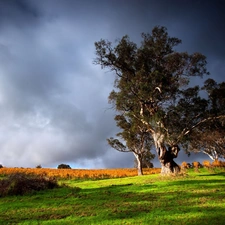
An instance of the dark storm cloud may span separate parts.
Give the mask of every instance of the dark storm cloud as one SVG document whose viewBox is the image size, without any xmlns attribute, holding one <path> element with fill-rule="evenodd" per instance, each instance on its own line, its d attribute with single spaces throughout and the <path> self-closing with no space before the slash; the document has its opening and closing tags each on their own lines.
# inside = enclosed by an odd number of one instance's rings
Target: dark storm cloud
<svg viewBox="0 0 225 225">
<path fill-rule="evenodd" d="M 140 0 L 86 0 L 82 1 L 64 0 L 0 0 L 0 7 L 0 134 L 1 164 L 8 166 L 35 166 L 39 164 L 54 167 L 63 162 L 71 163 L 73 167 L 125 167 L 133 165 L 133 155 L 116 152 L 107 145 L 106 139 L 116 134 L 118 130 L 113 119 L 115 113 L 107 102 L 108 93 L 112 90 L 114 76 L 107 71 L 103 71 L 92 63 L 95 56 L 94 42 L 102 38 L 113 41 L 127 34 L 136 42 L 140 42 L 140 33 L 145 32 L 150 32 L 155 25 L 162 25 L 167 27 L 170 35 L 181 38 L 183 42 L 179 50 L 191 52 L 200 51 L 208 57 L 208 69 L 218 81 L 224 81 L 225 63 L 225 55 L 223 43 L 224 38 L 224 6 L 223 1 L 166 1 L 152 0 L 148 1 Z M 178 161 L 186 160 L 185 155 L 181 154 Z"/>
<path fill-rule="evenodd" d="M 1 18 L 0 23 L 0 27 L 5 27 L 9 25 L 10 24 L 15 27 L 21 28 L 21 30 L 24 26 L 28 26 L 35 25 L 36 21 L 39 16 L 37 11 L 31 4 L 27 4 L 27 1 L 23 0 L 1 0 L 0 3 L 0 12 Z"/>
</svg>

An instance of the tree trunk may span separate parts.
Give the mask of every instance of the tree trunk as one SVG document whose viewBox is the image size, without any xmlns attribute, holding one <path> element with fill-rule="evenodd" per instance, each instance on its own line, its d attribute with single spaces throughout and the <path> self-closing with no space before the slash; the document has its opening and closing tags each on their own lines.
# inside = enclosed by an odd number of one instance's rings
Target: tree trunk
<svg viewBox="0 0 225 225">
<path fill-rule="evenodd" d="M 180 150 L 178 146 L 177 145 L 171 146 L 167 150 L 164 144 L 163 143 L 164 136 L 159 134 L 155 134 L 153 137 L 154 139 L 157 152 L 158 156 L 161 166 L 161 174 L 179 173 L 180 169 L 179 165 L 175 163 L 173 159 L 177 157 Z"/>
<path fill-rule="evenodd" d="M 175 156 L 169 152 L 171 151 L 166 151 L 166 152 L 163 158 L 159 159 L 161 164 L 161 174 L 178 173 L 180 170 L 180 168 L 176 162 L 172 159 L 177 157 L 173 157 Z"/>
<path fill-rule="evenodd" d="M 204 149 L 202 152 L 210 157 L 210 159 L 214 161 L 218 160 L 219 156 L 218 158 L 218 154 L 216 150 L 214 149 L 216 148 L 212 148 L 211 151 L 210 149 L 208 153 L 208 151 L 204 151 Z"/>
<path fill-rule="evenodd" d="M 142 176 L 143 175 L 142 160 L 142 156 L 141 158 L 140 154 L 135 154 L 134 152 L 135 157 L 137 161 L 137 164 L 138 176 Z"/>
<path fill-rule="evenodd" d="M 164 147 L 163 152 L 164 150 L 164 154 L 159 157 L 159 160 L 161 164 L 161 174 L 178 173 L 180 171 L 180 167 L 177 164 L 173 159 L 177 157 L 179 151 L 179 147 L 177 146 L 172 146 L 174 147 L 169 147 L 168 150 Z"/>
</svg>

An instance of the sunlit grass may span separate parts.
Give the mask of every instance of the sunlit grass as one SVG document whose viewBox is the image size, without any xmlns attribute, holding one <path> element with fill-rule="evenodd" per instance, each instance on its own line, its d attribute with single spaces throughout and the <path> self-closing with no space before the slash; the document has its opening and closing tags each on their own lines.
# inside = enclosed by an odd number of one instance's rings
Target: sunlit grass
<svg viewBox="0 0 225 225">
<path fill-rule="evenodd" d="M 33 195 L 5 197 L 0 200 L 0 224 L 98 224 L 102 225 L 113 224 L 186 224 L 196 225 L 199 224 L 224 224 L 225 194 L 225 172 L 218 170 L 212 172 L 201 168 L 199 173 L 189 170 L 187 176 L 177 176 L 179 177 L 168 176 L 164 177 L 160 175 L 148 175 L 140 177 L 131 177 L 89 181 L 68 180 L 60 181 L 68 185 L 58 189 L 42 191 Z"/>
</svg>

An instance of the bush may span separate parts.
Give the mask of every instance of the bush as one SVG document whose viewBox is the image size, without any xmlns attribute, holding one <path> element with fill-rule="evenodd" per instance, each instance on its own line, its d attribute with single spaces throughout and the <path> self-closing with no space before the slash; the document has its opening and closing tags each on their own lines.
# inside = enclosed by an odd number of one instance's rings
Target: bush
<svg viewBox="0 0 225 225">
<path fill-rule="evenodd" d="M 191 164 L 184 161 L 183 163 L 182 161 L 181 168 L 182 169 L 187 169 L 192 168 L 192 165 Z"/>
<path fill-rule="evenodd" d="M 212 162 L 212 166 L 215 167 L 225 167 L 225 162 L 223 161 L 216 160 Z"/>
<path fill-rule="evenodd" d="M 203 167 L 201 163 L 196 161 L 195 160 L 192 164 L 193 168 L 202 168 Z"/>
<path fill-rule="evenodd" d="M 60 164 L 60 166 L 59 164 L 57 168 L 60 169 L 71 169 L 71 167 L 69 165 L 65 164 Z"/>
<path fill-rule="evenodd" d="M 0 164 L 0 168 L 3 168 L 3 166 L 4 165 Z"/>
<path fill-rule="evenodd" d="M 184 161 L 183 163 L 182 161 L 181 168 L 183 169 L 187 169 L 188 167 L 188 163 Z"/>
<path fill-rule="evenodd" d="M 10 195 L 22 195 L 34 192 L 35 191 L 39 191 L 47 189 L 52 189 L 58 187 L 59 187 L 56 180 L 52 178 L 47 178 L 42 176 L 32 175 L 28 175 L 21 173 L 16 173 L 11 175 L 7 178 L 2 180 L 0 180 L 0 197 Z"/>
<path fill-rule="evenodd" d="M 209 160 L 204 160 L 202 164 L 203 164 L 203 166 L 207 168 L 211 167 L 211 164 Z"/>
</svg>

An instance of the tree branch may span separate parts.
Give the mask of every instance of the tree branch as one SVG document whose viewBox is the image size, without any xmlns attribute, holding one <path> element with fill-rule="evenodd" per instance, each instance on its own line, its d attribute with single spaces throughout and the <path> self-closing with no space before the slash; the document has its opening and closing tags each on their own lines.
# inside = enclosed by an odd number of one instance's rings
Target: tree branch
<svg viewBox="0 0 225 225">
<path fill-rule="evenodd" d="M 184 129 L 179 136 L 177 140 L 179 143 L 179 140 L 183 137 L 187 135 L 193 130 L 202 124 L 207 122 L 210 121 L 217 119 L 225 118 L 225 115 L 222 115 L 214 117 L 209 117 L 202 120 L 197 123 L 188 129 Z"/>
</svg>

